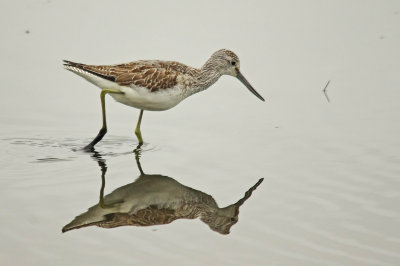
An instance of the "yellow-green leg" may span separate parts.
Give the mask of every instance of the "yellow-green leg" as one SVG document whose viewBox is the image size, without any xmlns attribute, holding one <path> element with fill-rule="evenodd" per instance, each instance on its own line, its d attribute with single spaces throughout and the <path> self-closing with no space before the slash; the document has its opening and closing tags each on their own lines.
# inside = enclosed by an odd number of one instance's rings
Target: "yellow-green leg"
<svg viewBox="0 0 400 266">
<path fill-rule="evenodd" d="M 102 127 L 99 132 L 97 136 L 92 140 L 92 142 L 85 147 L 84 150 L 91 151 L 93 150 L 95 145 L 102 139 L 107 132 L 106 114 L 105 105 L 105 95 L 109 93 L 117 93 L 121 94 L 124 93 L 118 90 L 106 89 L 104 89 L 103 91 L 102 89 L 100 96 L 101 100 L 102 114 Z"/>
<path fill-rule="evenodd" d="M 139 143 L 139 144 L 143 144 L 143 139 L 141 133 L 140 127 L 143 114 L 143 111 L 145 110 L 141 110 L 140 113 L 139 117 L 135 131 L 135 135 L 137 136 Z"/>
</svg>

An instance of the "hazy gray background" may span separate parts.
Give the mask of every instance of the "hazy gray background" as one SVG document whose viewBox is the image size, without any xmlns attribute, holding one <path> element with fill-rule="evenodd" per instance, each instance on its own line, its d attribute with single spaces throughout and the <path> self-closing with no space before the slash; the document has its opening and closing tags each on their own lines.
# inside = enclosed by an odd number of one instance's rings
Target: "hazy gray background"
<svg viewBox="0 0 400 266">
<path fill-rule="evenodd" d="M 0 261 L 5 265 L 225 265 L 398 265 L 400 261 L 400 139 L 400 50 L 400 1 L 151 1 L 0 1 L 0 66 L 2 85 L 0 100 L 0 201 Z M 142 127 L 146 151 L 141 157 L 145 172 L 167 175 L 186 185 L 212 195 L 221 206 L 234 202 L 262 176 L 265 180 L 241 209 L 240 220 L 228 236 L 217 235 L 201 222 L 180 220 L 168 225 L 148 228 L 126 227 L 114 229 L 88 228 L 61 234 L 62 226 L 97 202 L 101 171 L 89 155 L 74 150 L 85 145 L 97 134 L 101 121 L 99 89 L 62 68 L 62 59 L 92 64 L 111 64 L 143 59 L 174 60 L 200 67 L 212 53 L 221 48 L 231 49 L 240 56 L 242 72 L 267 102 L 260 102 L 238 81 L 231 77 L 223 77 L 211 88 L 186 100 L 168 112 L 145 112 Z M 133 180 L 138 174 L 133 156 L 129 153 L 137 143 L 133 133 L 138 111 L 107 99 L 109 133 L 97 148 L 108 162 L 106 193 Z M 327 102 L 321 90 L 328 80 L 331 103 Z"/>
</svg>

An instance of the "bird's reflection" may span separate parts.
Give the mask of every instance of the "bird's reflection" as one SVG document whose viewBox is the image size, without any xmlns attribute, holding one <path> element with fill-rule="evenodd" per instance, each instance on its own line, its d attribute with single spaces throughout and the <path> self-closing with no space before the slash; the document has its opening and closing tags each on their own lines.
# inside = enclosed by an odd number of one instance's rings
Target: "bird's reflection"
<svg viewBox="0 0 400 266">
<path fill-rule="evenodd" d="M 205 193 L 183 185 L 170 177 L 156 174 L 156 175 L 145 174 L 142 169 L 140 162 L 141 146 L 138 146 L 134 153 L 137 165 L 141 174 L 134 182 L 118 188 L 104 197 L 103 195 L 105 184 L 105 176 L 107 169 L 106 160 L 97 152 L 93 151 L 93 157 L 98 163 L 101 169 L 102 184 L 101 186 L 99 203 L 89 208 L 88 211 L 78 216 L 68 224 L 62 228 L 62 232 L 90 226 L 96 226 L 106 228 L 111 228 L 128 225 L 135 226 L 146 226 L 167 224 L 177 219 L 194 219 L 200 217 L 200 220 L 207 224 L 212 230 L 223 234 L 229 234 L 232 226 L 238 222 L 239 208 L 251 195 L 254 190 L 262 183 L 263 179 L 261 179 L 245 193 L 244 197 L 239 200 L 235 203 L 223 208 L 219 208 L 213 197 Z"/>
</svg>

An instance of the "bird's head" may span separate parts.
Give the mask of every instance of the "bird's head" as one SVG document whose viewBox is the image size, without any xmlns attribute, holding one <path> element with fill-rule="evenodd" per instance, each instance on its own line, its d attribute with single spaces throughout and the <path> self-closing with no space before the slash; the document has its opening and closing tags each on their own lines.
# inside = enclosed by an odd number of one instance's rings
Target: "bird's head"
<svg viewBox="0 0 400 266">
<path fill-rule="evenodd" d="M 265 101 L 263 97 L 256 91 L 240 72 L 240 61 L 237 55 L 233 52 L 226 49 L 222 49 L 215 52 L 211 57 L 211 61 L 216 69 L 223 75 L 230 75 L 235 77 L 239 79 L 253 94 L 261 100 Z"/>
</svg>

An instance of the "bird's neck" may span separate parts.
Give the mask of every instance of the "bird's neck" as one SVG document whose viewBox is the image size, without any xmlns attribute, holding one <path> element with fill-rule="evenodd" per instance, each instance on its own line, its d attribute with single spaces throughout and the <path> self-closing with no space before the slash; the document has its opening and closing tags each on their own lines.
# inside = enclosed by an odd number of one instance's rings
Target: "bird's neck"
<svg viewBox="0 0 400 266">
<path fill-rule="evenodd" d="M 216 82 L 222 75 L 215 66 L 215 64 L 209 59 L 199 70 L 196 80 L 194 84 L 195 92 L 199 92 L 208 88 Z"/>
</svg>

